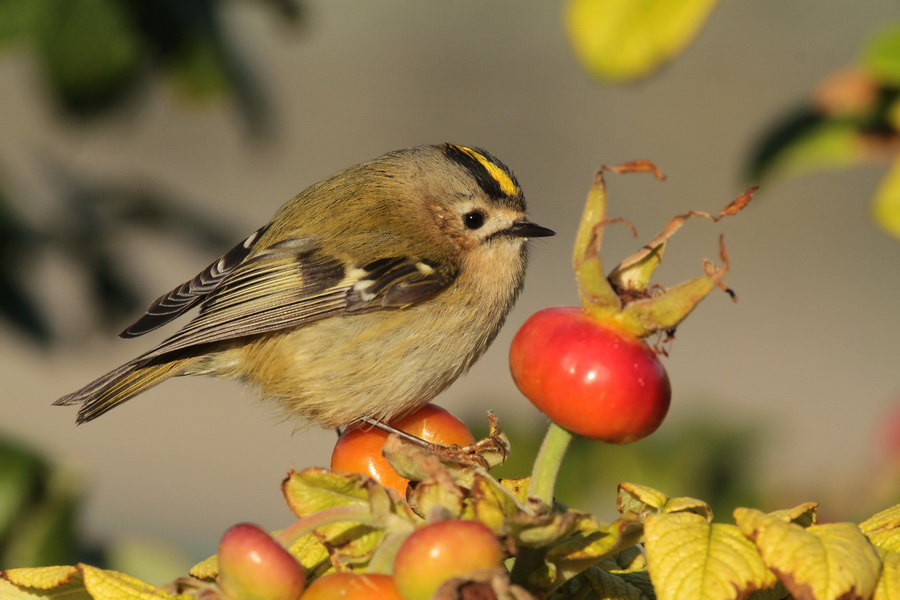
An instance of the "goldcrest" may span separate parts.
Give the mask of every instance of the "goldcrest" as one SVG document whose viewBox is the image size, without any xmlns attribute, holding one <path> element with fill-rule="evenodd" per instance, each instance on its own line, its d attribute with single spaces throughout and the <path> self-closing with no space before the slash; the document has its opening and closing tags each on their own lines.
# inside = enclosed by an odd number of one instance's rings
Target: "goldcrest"
<svg viewBox="0 0 900 600">
<path fill-rule="evenodd" d="M 398 150 L 337 173 L 303 191 L 279 209 L 274 218 L 190 280 L 154 301 L 144 315 L 119 335 L 134 338 L 166 324 L 199 305 L 199 313 L 181 329 L 154 348 L 54 403 L 58 405 L 80 404 L 77 423 L 89 421 L 172 376 L 199 375 L 238 379 L 258 388 L 263 398 L 280 406 L 287 419 L 333 428 L 367 420 L 387 421 L 429 402 L 472 366 L 493 341 L 523 285 L 527 238 L 555 235 L 553 231 L 528 221 L 522 189 L 509 168 L 486 151 L 452 144 Z"/>
</svg>

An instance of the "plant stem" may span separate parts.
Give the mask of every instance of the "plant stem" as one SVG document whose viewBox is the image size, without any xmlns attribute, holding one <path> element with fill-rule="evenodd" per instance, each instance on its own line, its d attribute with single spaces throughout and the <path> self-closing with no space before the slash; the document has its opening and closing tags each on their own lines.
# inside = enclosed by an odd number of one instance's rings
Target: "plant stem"
<svg viewBox="0 0 900 600">
<path fill-rule="evenodd" d="M 350 506 L 340 506 L 323 510 L 308 516 L 297 521 L 290 526 L 278 533 L 275 537 L 284 547 L 289 548 L 303 536 L 323 526 L 339 522 L 356 522 L 367 525 L 372 523 L 371 511 L 368 507 Z"/>
<path fill-rule="evenodd" d="M 551 422 L 535 461 L 528 491 L 528 498 L 537 498 L 547 507 L 552 506 L 554 488 L 564 455 L 572 438 L 572 434 L 555 423 Z"/>
</svg>

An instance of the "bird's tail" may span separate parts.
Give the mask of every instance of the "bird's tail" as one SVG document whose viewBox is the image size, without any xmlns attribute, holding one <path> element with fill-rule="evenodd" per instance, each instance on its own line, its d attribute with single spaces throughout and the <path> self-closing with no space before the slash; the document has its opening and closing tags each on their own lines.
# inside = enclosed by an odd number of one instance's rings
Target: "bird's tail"
<svg viewBox="0 0 900 600">
<path fill-rule="evenodd" d="M 140 358 L 125 364 L 93 381 L 77 391 L 60 398 L 52 404 L 60 406 L 65 405 L 81 404 L 75 421 L 79 424 L 92 420 L 124 402 L 169 378 L 183 373 L 192 363 L 197 361 L 200 357 L 185 357 L 157 363 Z"/>
</svg>

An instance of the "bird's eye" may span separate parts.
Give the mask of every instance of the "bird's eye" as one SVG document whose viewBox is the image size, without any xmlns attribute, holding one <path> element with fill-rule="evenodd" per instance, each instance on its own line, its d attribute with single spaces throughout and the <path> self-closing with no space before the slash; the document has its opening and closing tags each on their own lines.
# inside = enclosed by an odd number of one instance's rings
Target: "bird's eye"
<svg viewBox="0 0 900 600">
<path fill-rule="evenodd" d="M 476 210 L 463 214 L 463 220 L 464 224 L 467 229 L 474 230 L 478 229 L 484 225 L 485 217 L 484 213 Z"/>
</svg>

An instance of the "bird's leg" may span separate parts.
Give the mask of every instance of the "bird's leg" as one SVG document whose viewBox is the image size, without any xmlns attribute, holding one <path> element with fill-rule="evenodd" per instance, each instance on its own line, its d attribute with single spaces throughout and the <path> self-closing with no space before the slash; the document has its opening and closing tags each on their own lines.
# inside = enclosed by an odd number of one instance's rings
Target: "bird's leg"
<svg viewBox="0 0 900 600">
<path fill-rule="evenodd" d="M 364 418 L 360 421 L 389 434 L 396 434 L 404 440 L 427 450 L 434 450 L 435 447 L 441 447 L 442 445 L 432 443 L 410 434 L 382 421 L 372 418 Z"/>
</svg>

